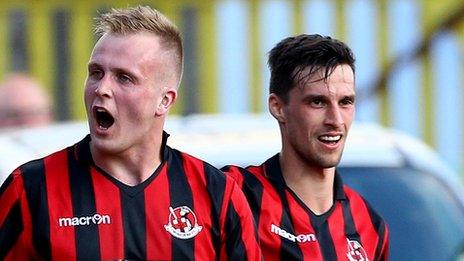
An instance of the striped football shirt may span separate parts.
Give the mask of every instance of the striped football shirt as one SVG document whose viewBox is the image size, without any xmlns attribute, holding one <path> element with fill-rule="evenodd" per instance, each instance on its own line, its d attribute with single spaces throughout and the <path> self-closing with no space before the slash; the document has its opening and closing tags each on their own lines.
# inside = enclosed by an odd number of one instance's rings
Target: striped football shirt
<svg viewBox="0 0 464 261">
<path fill-rule="evenodd" d="M 46 157 L 22 165 L 10 175 L 0 189 L 0 260 L 44 259 L 49 260 L 119 260 L 123 259 L 158 260 L 260 260 L 261 256 L 251 210 L 243 193 L 233 179 L 206 163 L 187 154 L 166 146 L 167 133 L 163 140 L 163 162 L 147 180 L 135 186 L 125 185 L 98 167 L 93 162 L 89 147 L 90 135 L 76 144 Z"/>
<path fill-rule="evenodd" d="M 321 215 L 314 214 L 285 183 L 277 154 L 266 161 L 262 165 L 243 168 L 235 166 L 226 166 L 222 170 L 235 179 L 242 188 L 248 200 L 258 227 L 258 235 L 265 260 L 386 260 L 388 255 L 388 230 L 385 222 L 369 205 L 359 194 L 343 184 L 340 176 L 336 173 L 334 185 L 334 203 L 330 210 Z"/>
</svg>

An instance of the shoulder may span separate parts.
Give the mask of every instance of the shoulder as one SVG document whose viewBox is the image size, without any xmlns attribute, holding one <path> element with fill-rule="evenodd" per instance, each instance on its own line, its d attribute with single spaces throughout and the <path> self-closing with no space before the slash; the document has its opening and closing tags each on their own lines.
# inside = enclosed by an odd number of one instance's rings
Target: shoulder
<svg viewBox="0 0 464 261">
<path fill-rule="evenodd" d="M 263 175 L 263 165 L 258 166 L 254 166 L 242 167 L 234 165 L 227 165 L 221 168 L 221 170 L 227 175 L 231 177 L 235 180 L 240 183 L 243 182 L 247 182 L 247 180 L 252 179 L 257 179 L 258 177 Z"/>
<path fill-rule="evenodd" d="M 363 196 L 353 189 L 346 185 L 344 185 L 345 194 L 350 203 L 350 207 L 354 215 L 365 215 L 369 216 L 371 220 L 373 225 L 378 229 L 386 225 L 385 221 L 381 215 L 377 212 Z"/>
<path fill-rule="evenodd" d="M 52 168 L 58 165 L 66 164 L 68 160 L 68 155 L 72 157 L 77 160 L 79 156 L 78 151 L 86 146 L 89 146 L 90 139 L 90 135 L 88 135 L 81 140 L 64 148 L 55 151 L 45 156 L 28 162 L 18 167 L 24 175 L 28 175 L 28 174 L 37 172 L 44 171 L 45 165 L 47 165 L 46 168 Z"/>
<path fill-rule="evenodd" d="M 233 178 L 224 174 L 223 172 L 207 162 L 189 154 L 178 150 L 167 147 L 169 151 L 169 164 L 182 164 L 182 170 L 185 174 L 190 184 L 195 184 L 194 188 L 206 191 L 213 208 L 217 214 L 222 213 L 226 213 L 226 209 L 232 202 L 236 203 L 240 200 L 240 196 L 237 197 L 241 192 L 237 185 Z"/>
<path fill-rule="evenodd" d="M 233 183 L 233 179 L 227 176 L 221 171 L 215 167 L 211 164 L 203 160 L 184 152 L 168 147 L 167 148 L 169 151 L 169 157 L 168 161 L 171 166 L 175 165 L 183 171 L 188 179 L 193 183 L 202 184 L 201 187 L 205 187 L 210 193 L 214 198 L 216 194 L 219 195 L 227 195 L 227 190 L 230 186 L 230 183 Z"/>
<path fill-rule="evenodd" d="M 366 208 L 370 208 L 370 206 L 366 199 L 359 193 L 357 191 L 345 184 L 343 185 L 343 189 L 347 198 L 350 202 L 351 205 L 357 206 L 361 205 L 365 205 Z"/>
<path fill-rule="evenodd" d="M 74 144 L 60 150 L 54 152 L 45 156 L 28 162 L 18 167 L 15 171 L 21 175 L 25 183 L 31 186 L 39 185 L 40 182 L 45 182 L 45 175 L 50 172 L 55 171 L 60 171 L 60 172 L 68 167 L 69 157 L 71 156 L 77 159 L 77 151 L 76 147 L 83 143 L 87 142 L 87 137 L 82 140 Z"/>
<path fill-rule="evenodd" d="M 243 180 L 243 176 L 246 171 L 246 169 L 239 166 L 233 165 L 225 165 L 227 166 L 223 166 L 220 170 L 227 175 L 237 181 L 239 181 Z"/>
<path fill-rule="evenodd" d="M 14 193 L 18 198 L 22 195 L 24 191 L 40 191 L 45 185 L 45 161 L 51 158 L 57 154 L 65 153 L 66 149 L 59 151 L 38 159 L 32 160 L 21 165 L 14 170 L 7 178 L 3 183 L 0 192 L 0 196 L 4 193 Z M 53 161 L 48 164 L 52 165 L 57 163 Z"/>
<path fill-rule="evenodd" d="M 40 191 L 40 188 L 46 187 L 46 173 L 52 169 L 58 167 L 56 166 L 64 164 L 57 159 L 62 155 L 66 155 L 67 148 L 66 148 L 41 158 L 30 161 L 20 166 L 12 173 L 13 179 L 20 180 L 21 185 L 22 189 L 29 191 Z"/>
<path fill-rule="evenodd" d="M 273 187 L 270 182 L 265 176 L 263 169 L 264 169 L 264 165 L 256 166 L 251 166 L 244 168 L 232 165 L 228 165 L 220 169 L 225 172 L 228 177 L 231 177 L 242 190 L 250 202 L 261 202 L 263 194 L 272 193 Z"/>
<path fill-rule="evenodd" d="M 185 152 L 166 146 L 166 147 L 170 152 L 172 159 L 170 160 L 171 164 L 175 164 L 175 161 L 178 160 L 178 163 L 183 165 L 183 168 L 187 171 L 204 173 L 206 175 L 213 175 L 218 176 L 223 179 L 225 178 L 224 174 L 218 169 L 211 164 L 197 157 Z"/>
<path fill-rule="evenodd" d="M 30 175 L 37 172 L 40 172 L 44 171 L 45 166 L 46 162 L 49 167 L 59 163 L 60 159 L 67 155 L 67 151 L 72 147 L 69 147 L 52 153 L 44 157 L 33 160 L 26 163 L 18 167 L 18 168 L 24 176 Z"/>
</svg>

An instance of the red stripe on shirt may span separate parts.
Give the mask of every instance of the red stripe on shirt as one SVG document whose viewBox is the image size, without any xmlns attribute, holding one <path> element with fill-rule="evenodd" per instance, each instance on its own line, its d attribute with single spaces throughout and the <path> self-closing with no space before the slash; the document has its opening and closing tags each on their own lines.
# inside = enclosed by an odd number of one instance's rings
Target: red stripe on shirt
<svg viewBox="0 0 464 261">
<path fill-rule="evenodd" d="M 46 178 L 46 185 L 49 210 L 50 234 L 50 239 L 52 247 L 51 251 L 53 260 L 75 260 L 76 258 L 75 231 L 73 226 L 60 226 L 59 222 L 60 218 L 73 218 L 73 211 L 68 170 L 68 163 L 66 150 L 64 150 L 51 155 L 44 159 Z"/>
<path fill-rule="evenodd" d="M 232 188 L 235 183 L 233 182 L 226 182 L 224 190 L 224 196 L 221 208 L 221 212 L 219 220 L 220 227 L 221 241 L 222 242 L 220 254 L 220 259 L 223 260 L 228 260 L 227 256 L 226 243 L 225 245 L 226 239 L 225 222 L 226 218 L 228 205 L 231 192 Z"/>
<path fill-rule="evenodd" d="M 92 167 L 91 170 L 91 176 L 94 190 L 95 198 L 96 212 L 102 215 L 109 215 L 111 219 L 110 224 L 99 224 L 98 226 L 101 260 L 107 260 L 124 259 L 124 236 L 122 220 L 120 195 L 119 188 L 112 182 Z"/>
<path fill-rule="evenodd" d="M 272 186 L 271 184 L 264 175 L 264 164 L 260 167 L 251 167 L 246 169 L 251 173 L 259 180 L 263 187 L 263 192 L 261 201 L 260 218 L 259 216 L 258 233 L 263 256 L 265 260 L 280 260 L 281 240 L 280 236 L 271 232 L 271 223 L 275 221 L 275 225 L 279 225 L 281 221 L 283 213 L 283 209 L 281 200 L 276 190 Z M 267 206 L 273 206 L 271 211 L 266 211 Z"/>
<path fill-rule="evenodd" d="M 169 187 L 169 182 L 167 174 L 169 165 L 165 164 L 158 175 L 145 190 L 145 197 L 146 229 L 147 233 L 146 238 L 147 242 L 146 251 L 148 260 L 171 260 L 172 247 L 171 236 L 165 229 L 164 225 L 168 224 L 169 218 L 170 196 Z M 165 218 L 149 218 L 152 216 L 160 216 Z"/>
<path fill-rule="evenodd" d="M 336 202 L 335 208 L 333 212 L 327 220 L 329 228 L 330 233 L 334 244 L 338 260 L 343 260 L 347 258 L 346 253 L 347 255 L 347 239 L 345 233 L 345 223 L 342 206 L 340 202 Z"/>
<path fill-rule="evenodd" d="M 203 227 L 201 231 L 195 236 L 194 252 L 195 256 L 195 260 L 201 260 L 208 256 L 213 259 L 215 255 L 214 245 L 212 241 L 211 233 L 207 232 L 212 230 L 211 207 L 211 201 L 210 196 L 208 193 L 207 183 L 204 170 L 203 162 L 185 153 L 181 153 L 184 158 L 183 165 L 189 184 L 194 195 L 193 200 L 194 212 L 198 221 L 198 225 Z"/>
<path fill-rule="evenodd" d="M 379 239 L 377 232 L 370 218 L 369 212 L 366 205 L 364 201 L 359 194 L 355 193 L 349 188 L 345 186 L 345 191 L 347 196 L 350 200 L 350 205 L 353 218 L 357 231 L 360 236 L 363 247 L 367 253 L 370 259 L 374 256 Z"/>
<path fill-rule="evenodd" d="M 238 186 L 239 185 L 234 184 L 231 194 L 230 199 L 234 209 L 240 217 L 239 219 L 242 232 L 241 238 L 244 245 L 247 256 L 247 260 L 261 260 L 262 254 L 261 254 L 258 242 L 255 236 L 255 226 L 253 221 L 253 217 L 252 213 L 245 196 Z M 232 178 L 227 177 L 227 182 L 233 182 Z"/>
<path fill-rule="evenodd" d="M 226 173 L 229 177 L 230 175 L 240 187 L 240 188 L 244 188 L 243 187 L 244 178 L 240 171 L 240 169 L 236 166 L 230 166 Z"/>
</svg>

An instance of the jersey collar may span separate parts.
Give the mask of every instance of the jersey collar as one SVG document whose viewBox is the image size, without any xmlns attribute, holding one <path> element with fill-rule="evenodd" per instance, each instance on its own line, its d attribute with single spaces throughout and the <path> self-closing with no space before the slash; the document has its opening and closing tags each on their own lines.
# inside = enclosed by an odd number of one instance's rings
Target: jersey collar
<svg viewBox="0 0 464 261">
<path fill-rule="evenodd" d="M 74 146 L 74 155 L 77 161 L 84 163 L 93 163 L 93 161 L 90 150 L 90 144 L 91 138 L 90 134 L 87 134 L 85 138 L 76 144 Z M 163 156 L 162 161 L 165 161 L 168 157 L 168 150 L 166 149 L 167 145 L 167 141 L 170 135 L 166 132 L 164 130 L 162 134 L 161 155 Z"/>
<path fill-rule="evenodd" d="M 265 175 L 270 181 L 276 185 L 280 185 L 286 187 L 287 186 L 282 174 L 282 171 L 279 159 L 279 152 L 277 154 L 270 158 L 264 163 L 265 171 Z M 341 177 L 336 170 L 334 181 L 334 200 L 345 200 L 346 196 L 343 187 L 343 182 Z"/>
</svg>

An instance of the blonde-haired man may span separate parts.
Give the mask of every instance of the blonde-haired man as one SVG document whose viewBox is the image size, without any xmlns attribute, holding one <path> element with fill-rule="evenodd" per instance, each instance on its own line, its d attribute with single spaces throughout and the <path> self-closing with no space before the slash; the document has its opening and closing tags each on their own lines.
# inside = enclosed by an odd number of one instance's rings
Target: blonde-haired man
<svg viewBox="0 0 464 261">
<path fill-rule="evenodd" d="M 132 259 L 155 260 L 213 260 L 218 259 L 257 260 L 261 258 L 251 212 L 243 194 L 234 182 L 209 164 L 165 145 L 168 135 L 163 128 L 168 111 L 175 101 L 182 71 L 182 40 L 176 27 L 159 12 L 148 7 L 112 10 L 98 18 L 96 32 L 101 36 L 94 48 L 88 64 L 88 74 L 85 86 L 85 103 L 88 119 L 90 134 L 77 144 L 43 158 L 25 164 L 14 171 L 0 189 L 0 259 L 17 260 L 34 258 L 62 260 L 111 260 Z"/>
</svg>

